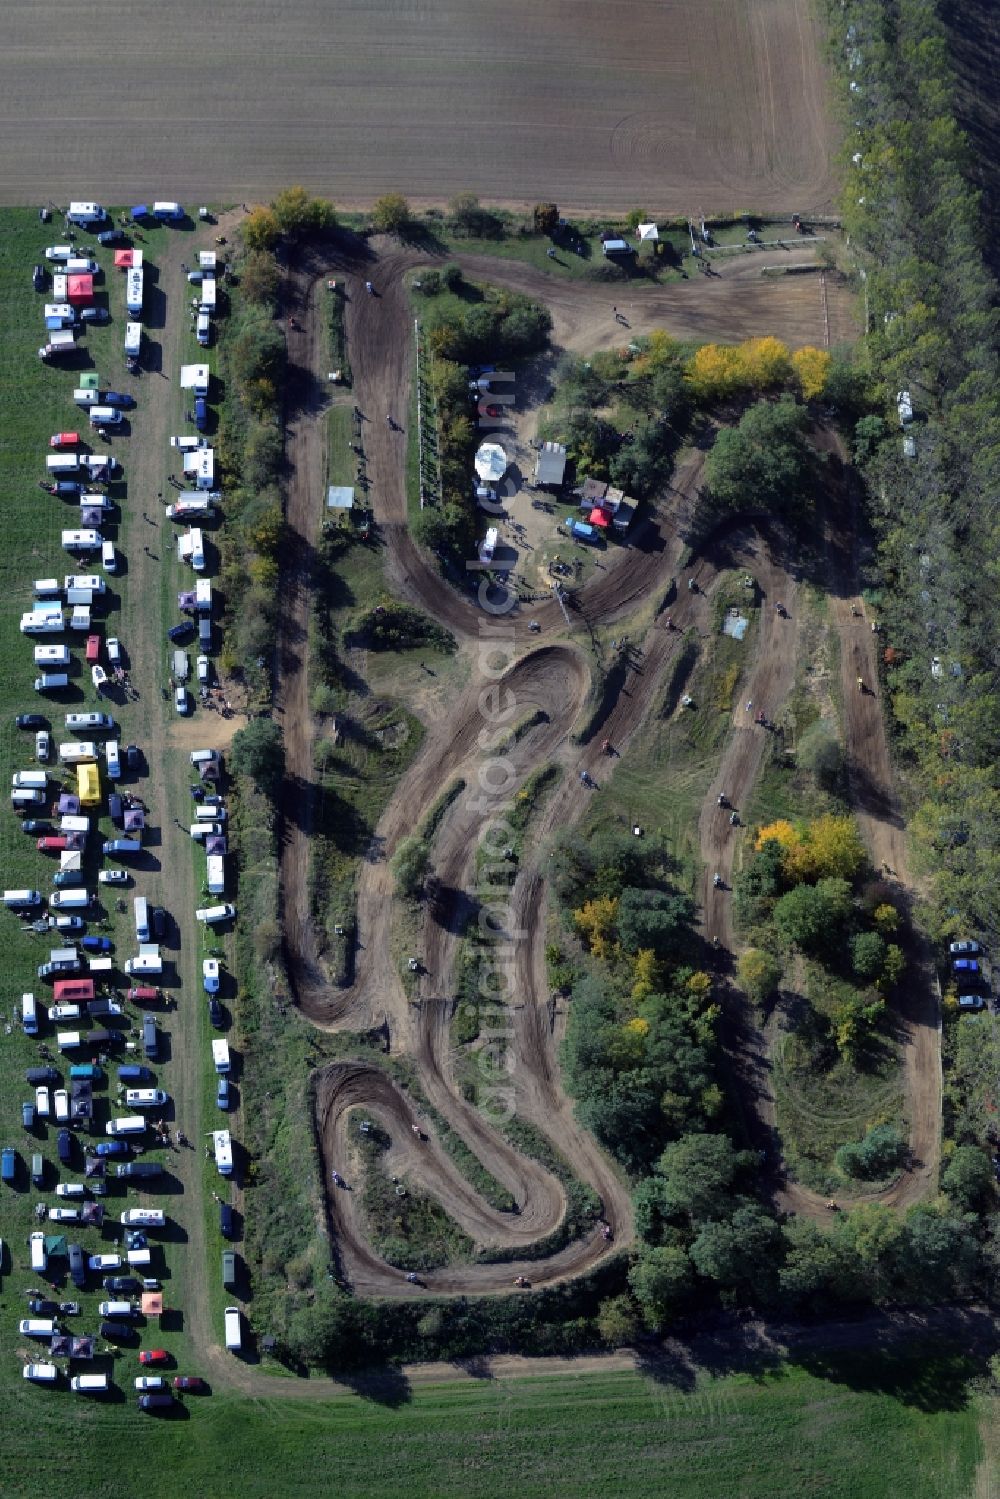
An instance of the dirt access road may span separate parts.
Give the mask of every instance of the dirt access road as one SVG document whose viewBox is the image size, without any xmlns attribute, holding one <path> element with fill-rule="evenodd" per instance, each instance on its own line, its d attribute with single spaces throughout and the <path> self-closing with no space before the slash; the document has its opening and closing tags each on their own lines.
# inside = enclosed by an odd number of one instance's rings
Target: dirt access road
<svg viewBox="0 0 1000 1499">
<path fill-rule="evenodd" d="M 378 7 L 339 0 L 217 0 L 209 10 L 188 0 L 132 6 L 113 34 L 114 85 L 95 94 L 92 79 L 109 75 L 108 19 L 95 0 L 78 0 L 70 27 L 62 0 L 6 6 L 0 72 L 3 109 L 2 199 L 9 204 L 33 202 L 41 184 L 60 202 L 83 195 L 109 202 L 139 202 L 155 190 L 195 203 L 272 196 L 294 182 L 350 207 L 392 190 L 440 203 L 465 190 L 493 202 L 557 201 L 564 210 L 649 208 L 650 214 L 780 210 L 810 213 L 832 207 L 835 187 L 821 28 L 810 0 L 631 1 L 626 8 L 600 0 L 557 0 L 544 6 L 520 0 L 499 7 L 448 0 L 384 0 Z M 129 143 L 126 149 L 94 154 L 93 139 Z"/>
<path fill-rule="evenodd" d="M 391 585 L 454 631 L 460 650 L 474 657 L 483 615 L 445 584 L 410 538 L 405 509 L 405 435 L 387 427 L 385 414 L 403 423 L 407 412 L 412 321 L 402 273 L 426 259 L 391 248 L 376 258 L 312 251 L 293 268 L 290 296 L 298 327 L 288 329 L 291 366 L 289 523 L 292 529 L 290 606 L 281 648 L 278 693 L 296 813 L 286 828 L 282 865 L 288 954 L 299 1005 L 318 1026 L 384 1025 L 392 1047 L 414 1057 L 429 1098 L 518 1202 L 521 1223 L 493 1212 L 474 1194 L 395 1084 L 371 1066 L 337 1064 L 319 1077 L 320 1130 L 328 1171 L 349 1159 L 348 1113 L 361 1103 L 383 1117 L 393 1137 L 398 1167 L 432 1191 L 477 1244 L 515 1248 L 558 1227 L 564 1203 L 559 1184 L 512 1149 L 502 1134 L 462 1101 L 451 1067 L 448 1024 L 453 1002 L 455 941 L 446 922 L 427 916 L 419 997 L 411 1002 L 404 991 L 393 950 L 393 887 L 387 859 L 453 779 L 476 771 L 479 680 L 474 675 L 444 722 L 435 723 L 376 830 L 378 850 L 361 868 L 358 901 L 360 949 L 355 982 L 346 991 L 332 988 L 315 956 L 308 906 L 308 814 L 303 818 L 301 790 L 311 782 L 311 737 L 303 644 L 308 613 L 308 559 L 321 517 L 323 412 L 322 275 L 348 278 L 347 329 L 357 402 L 365 415 L 365 459 Z M 678 631 L 650 626 L 600 731 L 580 748 L 568 734 L 586 689 L 588 667 L 571 644 L 561 644 L 567 628 L 556 602 L 532 605 L 536 634 L 515 614 L 516 643 L 504 682 L 521 707 L 542 704 L 550 717 L 516 746 L 515 786 L 540 764 L 557 762 L 566 772 L 534 832 L 534 844 L 582 814 L 581 771 L 599 785 L 615 768 L 599 746 L 605 735 L 621 753 L 644 720 L 688 622 L 707 625 L 710 595 L 719 569 L 746 564 L 768 598 L 786 601 L 790 618 L 765 615 L 750 670 L 751 693 L 778 706 L 791 683 L 795 657 L 795 582 L 768 542 L 749 532 L 703 554 L 693 566 L 700 592 L 683 591 L 672 611 Z M 529 859 L 515 882 L 508 925 L 517 932 L 515 998 L 510 1010 L 517 1112 L 546 1132 L 578 1174 L 600 1193 L 613 1240 L 594 1234 L 545 1259 L 451 1267 L 426 1279 L 442 1295 L 505 1289 L 519 1272 L 539 1286 L 576 1273 L 629 1240 L 632 1230 L 628 1196 L 603 1154 L 577 1124 L 560 1086 L 544 959 L 545 892 L 540 870 Z M 636 544 L 581 591 L 580 614 L 590 624 L 621 618 L 652 597 L 661 597 L 676 571 L 682 543 L 671 521 L 661 517 L 636 536 Z M 607 321 L 604 287 L 560 284 L 510 261 L 490 261 L 489 277 L 556 300 L 555 335 L 585 343 Z M 343 1265 L 356 1286 L 370 1294 L 411 1295 L 402 1273 L 372 1254 L 352 1193 L 330 1188 L 326 1207 Z M 453 804 L 435 838 L 431 856 L 443 886 L 467 890 L 478 827 L 470 792 Z M 763 752 L 763 733 L 748 729 L 738 716 L 720 773 L 734 797 L 748 795 Z M 691 327 L 704 325 L 717 285 L 670 288 Z M 703 456 L 694 453 L 678 471 L 674 488 L 680 510 L 697 489 Z M 702 819 L 707 868 L 726 867 L 724 847 L 715 847 L 715 791 Z M 705 928 L 732 940 L 708 891 Z M 882 732 L 875 701 L 865 735 Z M 469 274 L 485 275 L 484 263 L 468 259 Z M 864 738 L 851 749 L 866 764 Z M 367 279 L 375 281 L 378 296 L 364 294 Z M 417 1144 L 413 1124 L 429 1137 Z"/>
</svg>

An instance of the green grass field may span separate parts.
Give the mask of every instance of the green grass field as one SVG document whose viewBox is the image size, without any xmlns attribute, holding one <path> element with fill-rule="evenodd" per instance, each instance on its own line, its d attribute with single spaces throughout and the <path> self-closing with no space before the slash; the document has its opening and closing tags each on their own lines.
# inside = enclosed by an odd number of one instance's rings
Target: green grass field
<svg viewBox="0 0 1000 1499">
<path fill-rule="evenodd" d="M 402 1376 L 363 1393 L 327 1400 L 243 1400 L 227 1394 L 190 1398 L 178 1419 L 141 1418 L 125 1404 L 101 1407 L 57 1393 L 25 1389 L 6 1401 L 2 1481 L 5 1499 L 38 1499 L 41 1452 L 65 1452 L 74 1492 L 90 1499 L 111 1499 L 150 1483 L 163 1498 L 236 1492 L 248 1499 L 295 1499 L 320 1492 L 384 1499 L 489 1499 L 502 1494 L 573 1499 L 583 1493 L 688 1499 L 769 1499 L 800 1494 L 833 1499 L 955 1499 L 968 1494 L 979 1453 L 976 1405 L 965 1400 L 961 1366 L 926 1361 L 907 1367 L 876 1356 L 828 1367 L 821 1378 L 789 1366 L 765 1374 L 700 1379 L 692 1389 L 676 1367 L 659 1380 L 628 1372 L 471 1380 L 411 1388 Z"/>
</svg>

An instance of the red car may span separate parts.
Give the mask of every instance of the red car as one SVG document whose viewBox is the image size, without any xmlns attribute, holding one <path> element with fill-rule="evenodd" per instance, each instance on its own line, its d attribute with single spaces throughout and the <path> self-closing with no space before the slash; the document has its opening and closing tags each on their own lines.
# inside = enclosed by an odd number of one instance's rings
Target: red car
<svg viewBox="0 0 1000 1499">
<path fill-rule="evenodd" d="M 202 1391 L 206 1388 L 204 1380 L 198 1376 L 178 1376 L 173 1379 L 173 1386 L 175 1390 L 190 1391 Z"/>
<path fill-rule="evenodd" d="M 160 996 L 160 992 L 157 988 L 149 986 L 131 987 L 127 992 L 127 997 L 130 1001 L 137 1002 L 154 1002 L 158 1000 Z"/>
<path fill-rule="evenodd" d="M 74 432 L 60 432 L 50 436 L 50 447 L 56 449 L 78 445 L 80 441 L 79 435 Z"/>
<path fill-rule="evenodd" d="M 36 845 L 37 851 L 48 853 L 61 853 L 69 848 L 68 839 L 64 836 L 46 836 L 38 839 Z"/>
<path fill-rule="evenodd" d="M 85 651 L 85 656 L 87 664 L 94 664 L 98 662 L 100 655 L 101 637 L 95 633 L 87 636 Z"/>
<path fill-rule="evenodd" d="M 139 1363 L 145 1365 L 161 1365 L 169 1362 L 169 1355 L 167 1351 L 162 1349 L 154 1349 L 150 1350 L 142 1350 L 139 1354 Z"/>
</svg>

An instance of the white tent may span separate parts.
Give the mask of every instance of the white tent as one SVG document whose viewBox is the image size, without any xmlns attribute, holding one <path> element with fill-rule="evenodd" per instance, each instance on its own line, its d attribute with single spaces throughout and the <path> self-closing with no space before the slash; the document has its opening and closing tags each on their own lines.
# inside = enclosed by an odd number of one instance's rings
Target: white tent
<svg viewBox="0 0 1000 1499">
<path fill-rule="evenodd" d="M 507 456 L 502 446 L 497 443 L 488 442 L 481 445 L 475 454 L 475 468 L 478 475 L 484 482 L 496 483 L 502 478 L 508 466 Z"/>
<path fill-rule="evenodd" d="M 638 233 L 640 241 L 658 241 L 658 229 L 656 223 L 648 223 L 638 225 Z"/>
</svg>

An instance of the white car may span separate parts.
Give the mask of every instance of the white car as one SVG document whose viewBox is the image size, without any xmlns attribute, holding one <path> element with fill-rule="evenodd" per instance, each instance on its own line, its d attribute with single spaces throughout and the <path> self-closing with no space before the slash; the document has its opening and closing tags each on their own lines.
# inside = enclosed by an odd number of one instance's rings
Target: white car
<svg viewBox="0 0 1000 1499">
<path fill-rule="evenodd" d="M 56 1197 L 71 1198 L 83 1198 L 86 1194 L 86 1188 L 83 1183 L 75 1182 L 70 1182 L 66 1183 L 59 1183 L 55 1188 Z"/>
<path fill-rule="evenodd" d="M 98 875 L 98 883 L 108 885 L 125 885 L 129 883 L 129 876 L 127 872 L 122 870 L 101 870 Z"/>
<path fill-rule="evenodd" d="M 30 1363 L 24 1365 L 22 1371 L 23 1378 L 31 1381 L 45 1383 L 55 1383 L 58 1378 L 58 1370 L 56 1365 L 51 1363 Z"/>
<path fill-rule="evenodd" d="M 70 1114 L 68 1090 L 60 1088 L 55 1090 L 53 1098 L 55 1118 L 57 1122 L 64 1123 L 68 1122 Z"/>
<path fill-rule="evenodd" d="M 50 1221 L 59 1222 L 71 1222 L 75 1223 L 80 1221 L 80 1209 L 76 1207 L 67 1207 L 55 1206 L 48 1209 L 48 1217 Z"/>
<path fill-rule="evenodd" d="M 35 745 L 36 759 L 43 763 L 48 761 L 51 756 L 51 736 L 49 731 L 43 729 L 36 732 Z"/>
<path fill-rule="evenodd" d="M 116 1271 L 122 1267 L 122 1256 L 116 1253 L 102 1253 L 88 1256 L 88 1268 L 93 1272 Z"/>
<path fill-rule="evenodd" d="M 121 766 L 118 740 L 110 740 L 106 743 L 105 752 L 109 779 L 116 780 L 121 778 Z"/>
<path fill-rule="evenodd" d="M 38 1085 L 35 1091 L 35 1107 L 36 1115 L 40 1118 L 48 1118 L 50 1113 L 50 1099 L 48 1086 L 43 1085 Z"/>
<path fill-rule="evenodd" d="M 209 958 L 203 961 L 203 984 L 206 994 L 218 994 L 220 981 L 220 965 L 218 960 Z"/>
<path fill-rule="evenodd" d="M 175 689 L 174 700 L 174 704 L 176 712 L 181 715 L 187 715 L 189 711 L 189 704 L 188 693 L 184 687 L 180 686 Z"/>
<path fill-rule="evenodd" d="M 66 261 L 74 257 L 76 253 L 75 247 L 71 244 L 66 245 L 54 245 L 45 248 L 44 255 L 45 259 L 56 262 L 61 262 Z"/>
<path fill-rule="evenodd" d="M 106 644 L 106 649 L 109 662 L 113 665 L 120 665 L 122 661 L 122 650 L 120 640 L 116 637 L 108 637 Z"/>
<path fill-rule="evenodd" d="M 166 1381 L 163 1376 L 157 1375 L 143 1375 L 135 1378 L 134 1383 L 134 1388 L 138 1391 L 144 1391 L 157 1390 L 166 1388 Z"/>
<path fill-rule="evenodd" d="M 208 656 L 202 654 L 197 656 L 196 660 L 197 678 L 198 682 L 204 684 L 208 683 L 210 672 L 210 662 Z"/>
<path fill-rule="evenodd" d="M 79 1005 L 70 1003 L 60 1003 L 52 1006 L 49 1011 L 50 1019 L 54 1021 L 62 1021 L 79 1020 L 81 1016 L 81 1010 Z"/>
<path fill-rule="evenodd" d="M 949 944 L 949 953 L 954 956 L 973 955 L 980 953 L 980 946 L 978 942 L 972 939 L 963 939 Z"/>
</svg>

